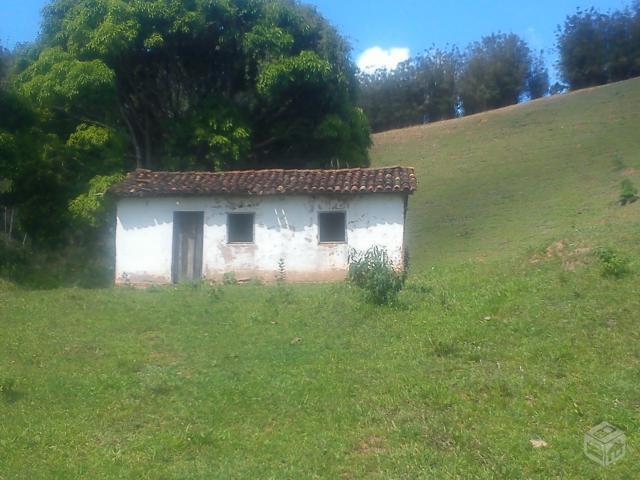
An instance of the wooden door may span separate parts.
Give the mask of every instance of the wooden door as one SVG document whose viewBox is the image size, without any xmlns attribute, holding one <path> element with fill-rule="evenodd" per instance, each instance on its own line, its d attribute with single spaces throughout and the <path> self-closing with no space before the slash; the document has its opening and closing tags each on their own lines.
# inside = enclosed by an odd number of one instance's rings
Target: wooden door
<svg viewBox="0 0 640 480">
<path fill-rule="evenodd" d="M 203 212 L 174 212 L 173 225 L 173 246 L 172 269 L 172 278 L 174 283 L 189 281 L 195 281 L 201 278 L 202 274 L 203 246 Z"/>
</svg>

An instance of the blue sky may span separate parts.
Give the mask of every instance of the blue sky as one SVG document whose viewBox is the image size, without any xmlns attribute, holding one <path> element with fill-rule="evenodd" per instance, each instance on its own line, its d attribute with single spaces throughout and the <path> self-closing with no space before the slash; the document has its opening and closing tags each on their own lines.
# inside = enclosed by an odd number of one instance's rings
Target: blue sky
<svg viewBox="0 0 640 480">
<path fill-rule="evenodd" d="M 533 49 L 544 49 L 547 54 L 547 61 L 550 66 L 555 62 L 554 42 L 556 26 L 562 22 L 567 14 L 572 13 L 579 7 L 585 9 L 593 6 L 600 10 L 619 9 L 629 5 L 630 1 L 622 0 L 539 0 L 535 1 L 483 0 L 450 1 L 408 0 L 316 0 L 307 2 L 315 5 L 350 41 L 353 47 L 353 58 L 363 66 L 393 65 L 408 55 L 414 55 L 434 45 L 439 46 L 454 44 L 462 47 L 486 34 L 499 31 L 516 33 L 523 37 Z M 47 0 L 0 0 L 0 43 L 10 47 L 17 42 L 33 40 L 37 34 L 39 26 L 40 10 Z"/>
</svg>

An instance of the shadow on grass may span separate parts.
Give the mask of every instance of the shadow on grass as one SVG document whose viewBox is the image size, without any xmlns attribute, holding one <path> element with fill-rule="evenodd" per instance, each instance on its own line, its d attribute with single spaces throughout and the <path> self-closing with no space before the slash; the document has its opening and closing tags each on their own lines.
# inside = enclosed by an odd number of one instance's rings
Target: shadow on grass
<svg viewBox="0 0 640 480">
<path fill-rule="evenodd" d="M 76 247 L 70 246 L 64 249 L 58 250 L 53 249 L 39 250 L 24 245 L 3 235 L 0 239 L 0 280 L 5 280 L 21 288 L 32 290 L 50 290 L 61 288 L 76 287 L 90 289 L 100 289 L 113 286 L 114 269 L 111 252 L 85 247 Z"/>
<path fill-rule="evenodd" d="M 7 403 L 14 403 L 20 400 L 25 395 L 16 388 L 16 383 L 14 379 L 10 378 L 0 379 L 0 398 Z"/>
</svg>

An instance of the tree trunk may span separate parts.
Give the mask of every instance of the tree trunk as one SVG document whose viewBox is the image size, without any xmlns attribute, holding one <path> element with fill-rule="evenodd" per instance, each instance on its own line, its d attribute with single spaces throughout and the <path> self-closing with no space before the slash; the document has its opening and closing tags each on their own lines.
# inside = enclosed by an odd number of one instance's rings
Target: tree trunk
<svg viewBox="0 0 640 480">
<path fill-rule="evenodd" d="M 152 156 L 152 151 L 150 133 L 149 118 L 148 113 L 145 113 L 144 138 L 145 146 L 144 144 L 145 153 L 144 151 L 145 157 L 145 162 L 146 168 L 151 169 L 153 165 Z"/>
<path fill-rule="evenodd" d="M 9 227 L 8 235 L 10 239 L 12 236 L 13 227 L 14 217 L 14 212 L 15 210 L 12 206 L 11 211 L 11 213 Z"/>
<path fill-rule="evenodd" d="M 144 168 L 142 152 L 137 137 L 136 132 L 131 122 L 128 117 L 126 112 L 123 106 L 119 105 L 120 114 L 129 132 L 131 142 L 133 144 L 136 161 L 136 168 Z"/>
</svg>

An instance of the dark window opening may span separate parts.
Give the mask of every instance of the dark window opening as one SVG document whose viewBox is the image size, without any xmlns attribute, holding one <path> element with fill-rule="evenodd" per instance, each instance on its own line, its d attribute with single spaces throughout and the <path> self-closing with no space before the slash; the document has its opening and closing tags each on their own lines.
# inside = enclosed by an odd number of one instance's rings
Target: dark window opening
<svg viewBox="0 0 640 480">
<path fill-rule="evenodd" d="M 236 213 L 232 214 L 230 213 L 227 217 L 227 239 L 228 243 L 252 243 L 254 240 L 254 213 Z"/>
<path fill-rule="evenodd" d="M 345 212 L 321 212 L 318 217 L 319 227 L 319 241 L 322 243 L 346 242 L 346 216 Z"/>
</svg>

